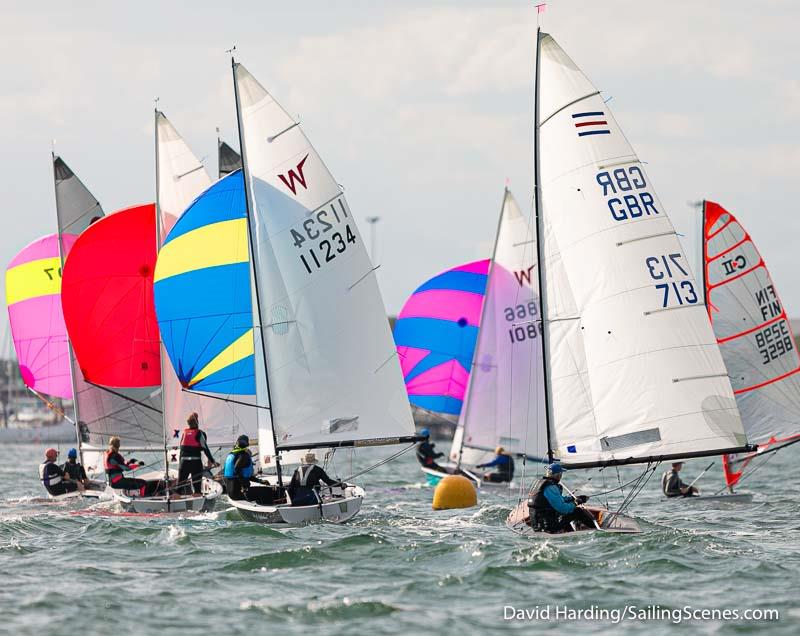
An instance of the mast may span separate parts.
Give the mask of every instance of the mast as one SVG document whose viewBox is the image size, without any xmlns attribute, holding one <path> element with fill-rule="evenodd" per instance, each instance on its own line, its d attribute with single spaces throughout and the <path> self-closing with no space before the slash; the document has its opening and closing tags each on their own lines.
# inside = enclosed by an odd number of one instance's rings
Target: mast
<svg viewBox="0 0 800 636">
<path fill-rule="evenodd" d="M 155 171 L 156 175 L 155 184 L 155 223 L 156 231 L 155 235 L 156 247 L 156 254 L 159 251 L 161 242 L 161 221 L 160 198 L 160 172 L 159 149 L 159 136 L 158 125 L 159 111 L 156 105 L 154 109 L 155 149 Z M 164 365 L 163 346 L 159 329 L 159 362 L 161 377 L 161 410 L 164 445 L 165 475 L 165 479 L 167 498 L 167 504 L 169 510 L 169 499 L 170 491 L 168 486 L 169 482 L 169 459 L 166 414 L 165 408 L 164 371 Z"/>
<path fill-rule="evenodd" d="M 548 371 L 549 352 L 548 331 L 545 324 L 547 315 L 546 292 L 542 266 L 544 262 L 543 241 L 544 233 L 542 217 L 540 171 L 539 129 L 540 57 L 541 29 L 537 26 L 536 43 L 536 57 L 534 87 L 534 200 L 537 237 L 536 241 L 538 262 L 537 273 L 539 288 L 539 297 L 542 331 L 542 365 L 544 390 L 546 435 L 548 450 L 547 455 L 548 463 L 553 463 L 553 453 L 551 433 L 551 389 Z"/>
<path fill-rule="evenodd" d="M 267 399 L 269 403 L 270 421 L 270 428 L 275 450 L 275 463 L 279 487 L 283 489 L 283 480 L 277 440 L 273 424 L 273 399 L 270 391 L 269 374 L 267 366 L 267 356 L 266 343 L 261 326 L 261 305 L 258 281 L 258 274 L 255 262 L 256 247 L 253 235 L 253 225 L 255 221 L 247 160 L 247 155 L 244 141 L 243 124 L 238 83 L 236 75 L 236 69 L 238 65 L 232 54 L 231 59 L 233 78 L 238 131 L 240 146 L 243 182 L 245 191 L 245 204 L 248 221 L 248 239 L 251 253 L 250 260 L 253 276 L 256 307 L 258 318 L 258 325 L 253 327 L 259 330 L 263 360 Z"/>
<path fill-rule="evenodd" d="M 489 265 L 481 310 L 479 328 L 484 322 L 484 318 L 487 307 L 487 299 L 489 295 L 491 283 L 491 277 L 495 262 L 495 259 L 500 232 L 502 225 L 506 199 L 508 195 L 508 187 L 506 186 L 504 190 L 492 254 L 492 258 Z M 476 364 L 475 360 L 478 352 L 478 346 L 480 338 L 480 331 L 472 355 L 470 374 L 464 404 L 466 411 L 464 417 L 464 423 L 459 448 L 457 464 L 457 468 L 460 468 L 463 453 L 464 441 L 464 436 L 466 429 L 467 417 L 469 413 L 470 401 L 473 386 L 472 377 L 472 373 Z"/>
<path fill-rule="evenodd" d="M 704 304 L 710 319 L 711 314 L 709 304 L 708 306 L 707 272 L 707 243 L 705 227 L 706 223 L 706 200 L 704 199 L 700 202 L 701 208 L 701 248 L 703 297 Z"/>
<path fill-rule="evenodd" d="M 84 464 L 82 444 L 80 429 L 80 417 L 79 412 L 77 387 L 74 374 L 74 366 L 72 362 L 74 357 L 71 341 L 67 337 L 67 345 L 69 357 L 70 375 L 70 381 L 72 390 L 73 402 L 73 410 L 75 418 L 75 429 L 80 463 Z M 56 225 L 58 241 L 57 241 L 62 272 L 65 260 L 62 237 L 62 233 L 59 220 L 58 207 L 59 203 L 56 167 L 56 154 L 51 150 L 51 158 L 53 170 L 55 203 L 56 211 Z"/>
</svg>

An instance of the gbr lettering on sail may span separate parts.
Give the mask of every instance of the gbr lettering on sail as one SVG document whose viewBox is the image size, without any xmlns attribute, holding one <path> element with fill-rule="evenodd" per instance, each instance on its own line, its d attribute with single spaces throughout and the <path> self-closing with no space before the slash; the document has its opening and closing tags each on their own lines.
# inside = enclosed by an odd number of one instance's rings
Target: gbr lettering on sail
<svg viewBox="0 0 800 636">
<path fill-rule="evenodd" d="M 653 196 L 648 190 L 648 185 L 644 174 L 638 165 L 633 165 L 612 170 L 602 170 L 595 175 L 595 181 L 601 190 L 611 216 L 614 221 L 623 222 L 660 215 Z M 667 254 L 654 254 L 646 257 L 644 263 L 660 299 L 662 308 L 697 304 L 700 300 L 682 253 L 676 252 Z"/>
</svg>

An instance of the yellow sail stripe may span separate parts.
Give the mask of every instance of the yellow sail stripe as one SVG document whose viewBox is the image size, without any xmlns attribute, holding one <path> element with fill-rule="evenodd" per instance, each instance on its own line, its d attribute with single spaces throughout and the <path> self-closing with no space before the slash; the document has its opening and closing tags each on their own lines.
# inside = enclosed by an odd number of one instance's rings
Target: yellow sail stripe
<svg viewBox="0 0 800 636">
<path fill-rule="evenodd" d="M 155 271 L 154 282 L 158 282 L 173 276 L 205 268 L 237 263 L 248 262 L 247 219 L 243 218 L 213 223 L 188 232 L 165 244 L 160 251 Z"/>
<path fill-rule="evenodd" d="M 251 328 L 222 351 L 213 359 L 198 373 L 189 382 L 190 387 L 195 385 L 204 379 L 221 370 L 249 356 L 254 354 L 253 328 Z"/>
<path fill-rule="evenodd" d="M 6 274 L 6 301 L 8 305 L 37 297 L 59 294 L 61 289 L 61 261 L 59 256 L 36 260 L 18 265 L 8 270 Z"/>
</svg>

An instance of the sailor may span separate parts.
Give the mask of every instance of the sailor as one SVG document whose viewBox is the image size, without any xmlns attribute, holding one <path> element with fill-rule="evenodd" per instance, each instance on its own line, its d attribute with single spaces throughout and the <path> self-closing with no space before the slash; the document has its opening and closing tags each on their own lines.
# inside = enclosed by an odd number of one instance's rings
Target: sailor
<svg viewBox="0 0 800 636">
<path fill-rule="evenodd" d="M 182 490 L 202 494 L 202 478 L 204 470 L 202 463 L 202 453 L 205 453 L 208 460 L 208 469 L 219 465 L 214 459 L 208 446 L 206 433 L 199 429 L 199 415 L 194 411 L 187 419 L 187 426 L 182 432 L 180 440 L 180 457 L 178 483 Z M 187 486 L 191 475 L 191 489 Z"/>
<path fill-rule="evenodd" d="M 587 496 L 581 495 L 576 498 L 569 496 L 564 496 L 562 487 L 560 483 L 564 470 L 559 463 L 552 463 L 547 466 L 544 478 L 535 483 L 529 494 L 528 506 L 529 510 L 529 523 L 535 530 L 552 533 L 568 532 L 572 531 L 571 521 L 589 528 L 594 527 L 594 519 L 590 512 L 578 506 L 588 500 Z"/>
<path fill-rule="evenodd" d="M 122 455 L 119 452 L 121 442 L 119 437 L 114 436 L 109 439 L 109 448 L 105 451 L 104 458 L 104 465 L 109 485 L 114 489 L 135 490 L 139 490 L 139 496 L 145 496 L 147 489 L 147 482 L 143 479 L 124 477 L 124 471 L 131 470 L 135 470 L 143 465 L 133 458 L 126 462 Z"/>
<path fill-rule="evenodd" d="M 670 471 L 664 473 L 662 477 L 662 489 L 665 496 L 669 498 L 678 497 L 690 497 L 699 494 L 699 489 L 684 483 L 680 478 L 679 473 L 685 463 L 681 462 L 674 462 Z"/>
<path fill-rule="evenodd" d="M 419 463 L 424 467 L 441 472 L 446 472 L 446 470 L 438 465 L 435 460 L 444 456 L 444 453 L 434 451 L 435 444 L 429 441 L 430 435 L 429 429 L 424 428 L 420 430 L 419 435 L 425 438 L 423 441 L 419 442 L 416 449 L 416 453 Z"/>
<path fill-rule="evenodd" d="M 288 491 L 293 506 L 314 505 L 320 502 L 318 493 L 321 481 L 329 486 L 342 485 L 338 481 L 331 479 L 324 470 L 316 464 L 316 454 L 310 451 L 305 454 L 302 465 L 296 469 L 291 480 Z"/>
<path fill-rule="evenodd" d="M 230 499 L 237 500 L 247 499 L 250 482 L 254 474 L 254 469 L 251 452 L 249 448 L 249 439 L 247 435 L 241 435 L 237 440 L 236 444 L 226 458 L 223 471 L 225 482 L 226 493 Z"/>
<path fill-rule="evenodd" d="M 88 485 L 88 479 L 84 468 L 81 463 L 77 462 L 78 453 L 75 448 L 69 448 L 67 455 L 67 461 L 62 468 L 64 474 L 68 476 L 70 481 L 76 483 L 79 489 L 83 490 Z"/>
<path fill-rule="evenodd" d="M 483 479 L 488 482 L 498 483 L 511 482 L 514 474 L 514 464 L 513 459 L 510 455 L 506 454 L 505 450 L 501 445 L 495 448 L 495 458 L 490 462 L 477 465 L 476 468 L 488 468 L 497 467 L 497 470 L 493 472 L 488 472 L 484 474 Z"/>
<path fill-rule="evenodd" d="M 69 481 L 69 476 L 64 474 L 64 472 L 56 462 L 58 455 L 58 451 L 53 448 L 48 448 L 45 453 L 45 461 L 39 467 L 40 480 L 50 495 L 56 496 L 76 491 L 78 487 L 76 483 Z"/>
</svg>

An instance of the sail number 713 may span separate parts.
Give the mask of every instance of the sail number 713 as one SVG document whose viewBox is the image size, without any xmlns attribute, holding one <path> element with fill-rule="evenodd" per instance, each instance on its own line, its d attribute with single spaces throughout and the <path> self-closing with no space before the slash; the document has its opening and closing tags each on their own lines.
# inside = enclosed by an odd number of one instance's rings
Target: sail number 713
<svg viewBox="0 0 800 636">
<path fill-rule="evenodd" d="M 696 304 L 699 300 L 692 281 L 688 279 L 679 280 L 684 276 L 689 276 L 689 273 L 681 263 L 682 254 L 678 253 L 645 257 L 645 264 L 652 279 L 657 282 L 653 287 L 660 293 L 661 308 Z"/>
</svg>

